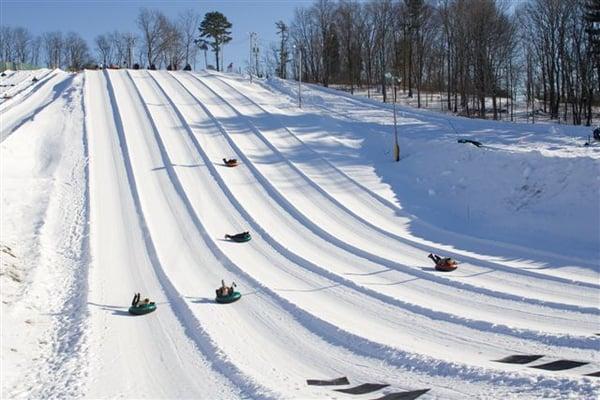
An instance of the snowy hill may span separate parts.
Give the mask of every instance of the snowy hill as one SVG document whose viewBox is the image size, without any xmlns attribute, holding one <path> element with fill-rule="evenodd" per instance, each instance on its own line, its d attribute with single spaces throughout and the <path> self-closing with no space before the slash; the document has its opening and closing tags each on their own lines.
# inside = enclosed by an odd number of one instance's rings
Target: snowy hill
<svg viewBox="0 0 600 400">
<path fill-rule="evenodd" d="M 9 72 L 0 82 L 14 90 L 0 105 L 2 304 L 2 397 L 249 398 L 421 398 L 595 398 L 598 392 L 599 352 L 600 146 L 582 147 L 590 129 L 563 126 L 510 124 L 450 117 L 409 108 L 399 108 L 400 163 L 392 162 L 392 107 L 309 84 L 303 88 L 303 110 L 296 108 L 296 83 L 277 80 L 250 82 L 237 75 L 157 71 L 87 71 L 78 75 L 46 70 L 20 76 Z M 221 281 L 235 281 L 243 298 L 232 305 L 215 304 L 214 291 Z M 127 311 L 134 291 L 150 297 L 159 308 L 147 316 L 130 316 Z M 449 274 L 434 270 L 429 253 L 451 256 L 459 261 L 459 268 Z M 225 234 L 250 230 L 253 240 L 242 244 L 223 240 Z M 238 158 L 239 166 L 227 169 L 222 158 Z M 482 148 L 456 142 L 461 138 L 483 142 Z M 335 386 L 306 381 L 342 378 Z"/>
</svg>

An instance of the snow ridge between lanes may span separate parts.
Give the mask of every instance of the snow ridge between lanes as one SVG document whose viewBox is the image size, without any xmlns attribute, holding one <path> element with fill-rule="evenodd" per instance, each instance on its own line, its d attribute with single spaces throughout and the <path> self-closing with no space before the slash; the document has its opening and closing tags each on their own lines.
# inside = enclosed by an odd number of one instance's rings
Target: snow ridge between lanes
<svg viewBox="0 0 600 400">
<path fill-rule="evenodd" d="M 261 174 L 243 152 L 232 140 L 227 132 L 221 129 L 229 143 L 252 171 L 259 181 L 265 185 L 269 193 L 281 202 L 283 208 L 294 215 L 303 225 L 309 227 L 323 238 L 330 241 L 339 247 L 344 249 L 365 259 L 373 261 L 381 265 L 401 271 L 413 276 L 442 283 L 470 289 L 476 292 L 481 293 L 489 294 L 496 297 L 519 301 L 524 301 L 518 296 L 511 296 L 498 291 L 489 291 L 485 289 L 475 287 L 471 285 L 449 281 L 434 274 L 428 274 L 418 269 L 412 268 L 396 263 L 354 247 L 338 239 L 322 229 L 309 218 L 305 216 L 301 213 L 292 205 L 286 199 L 281 196 L 277 189 L 273 187 L 268 179 Z M 539 336 L 534 333 L 532 337 L 558 345 L 580 345 L 584 348 L 595 348 L 594 340 L 589 338 L 565 337 L 558 338 L 546 335 Z M 513 334 L 518 333 L 510 328 L 502 329 L 501 325 L 494 323 L 489 326 L 502 332 Z M 598 312 L 594 308 L 584 309 L 575 306 L 575 311 L 585 311 L 593 313 Z M 565 307 L 559 303 L 554 303 L 560 307 Z M 481 322 L 477 327 L 483 328 Z M 215 92 L 210 89 L 212 93 L 218 96 Z M 287 250 L 286 254 L 291 254 Z M 551 305 L 547 303 L 545 305 Z"/>
</svg>

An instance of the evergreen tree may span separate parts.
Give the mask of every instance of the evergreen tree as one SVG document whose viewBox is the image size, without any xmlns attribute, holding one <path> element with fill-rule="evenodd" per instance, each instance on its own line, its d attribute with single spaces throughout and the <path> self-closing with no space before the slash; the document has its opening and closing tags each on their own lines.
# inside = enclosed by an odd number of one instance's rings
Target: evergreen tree
<svg viewBox="0 0 600 400">
<path fill-rule="evenodd" d="M 200 33 L 200 38 L 209 38 L 213 40 L 208 42 L 208 43 L 212 48 L 215 53 L 217 70 L 220 70 L 219 54 L 220 54 L 222 45 L 226 44 L 232 40 L 230 28 L 231 29 L 232 25 L 222 13 L 215 11 L 213 12 L 206 13 L 199 29 Z"/>
</svg>

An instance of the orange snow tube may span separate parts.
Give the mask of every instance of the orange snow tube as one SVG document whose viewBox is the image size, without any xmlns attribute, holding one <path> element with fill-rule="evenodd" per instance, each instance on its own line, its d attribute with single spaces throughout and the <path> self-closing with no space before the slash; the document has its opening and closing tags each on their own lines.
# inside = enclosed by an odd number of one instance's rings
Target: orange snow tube
<svg viewBox="0 0 600 400">
<path fill-rule="evenodd" d="M 438 263 L 436 263 L 435 269 L 439 271 L 445 272 L 449 272 L 454 270 L 457 268 L 458 264 L 455 260 L 453 260 L 450 258 L 444 258 Z"/>
</svg>

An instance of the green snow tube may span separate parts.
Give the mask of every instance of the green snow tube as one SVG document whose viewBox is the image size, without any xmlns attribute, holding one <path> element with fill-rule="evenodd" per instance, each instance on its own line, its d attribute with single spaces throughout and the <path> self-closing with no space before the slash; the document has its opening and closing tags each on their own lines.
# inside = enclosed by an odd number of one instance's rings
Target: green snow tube
<svg viewBox="0 0 600 400">
<path fill-rule="evenodd" d="M 243 243 L 241 242 L 247 242 L 251 240 L 251 236 L 249 232 L 245 232 L 243 233 L 232 235 L 225 235 L 225 238 L 235 242 Z"/>
<path fill-rule="evenodd" d="M 129 309 L 129 313 L 135 315 L 142 315 L 147 314 L 156 310 L 156 304 L 153 302 L 151 302 L 147 304 L 141 304 L 137 306 L 131 306 Z"/>
<path fill-rule="evenodd" d="M 215 300 L 219 303 L 225 304 L 234 302 L 241 298 L 241 293 L 234 291 L 233 293 L 227 296 L 217 296 Z"/>
</svg>

